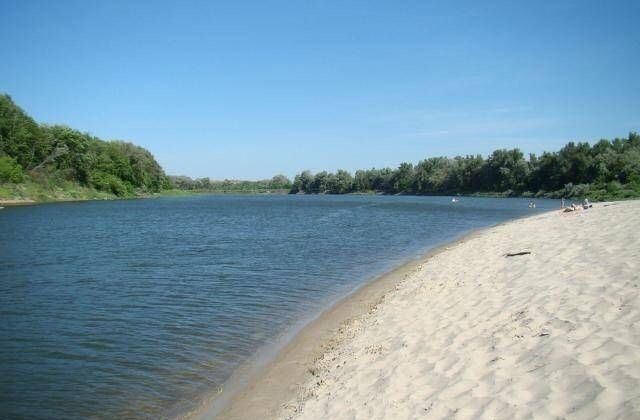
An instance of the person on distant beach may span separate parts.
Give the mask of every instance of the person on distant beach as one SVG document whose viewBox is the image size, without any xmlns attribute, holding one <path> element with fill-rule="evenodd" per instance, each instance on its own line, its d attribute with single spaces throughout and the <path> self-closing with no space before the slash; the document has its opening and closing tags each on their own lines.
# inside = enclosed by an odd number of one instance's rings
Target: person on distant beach
<svg viewBox="0 0 640 420">
<path fill-rule="evenodd" d="M 579 206 L 574 203 L 571 204 L 571 205 L 564 208 L 563 212 L 571 212 L 576 211 L 583 208 Z"/>
<path fill-rule="evenodd" d="M 564 209 L 565 207 L 565 202 L 563 196 L 561 199 L 561 209 Z"/>
<path fill-rule="evenodd" d="M 592 207 L 592 205 L 586 197 L 583 202 L 583 209 L 587 209 Z"/>
</svg>

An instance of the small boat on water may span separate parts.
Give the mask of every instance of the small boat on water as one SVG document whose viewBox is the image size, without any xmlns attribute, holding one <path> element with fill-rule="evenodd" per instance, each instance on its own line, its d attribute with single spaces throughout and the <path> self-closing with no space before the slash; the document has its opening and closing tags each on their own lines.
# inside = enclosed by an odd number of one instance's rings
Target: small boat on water
<svg viewBox="0 0 640 420">
<path fill-rule="evenodd" d="M 451 202 L 454 203 L 458 202 L 459 200 L 459 199 L 455 197 L 453 198 L 452 198 Z"/>
</svg>

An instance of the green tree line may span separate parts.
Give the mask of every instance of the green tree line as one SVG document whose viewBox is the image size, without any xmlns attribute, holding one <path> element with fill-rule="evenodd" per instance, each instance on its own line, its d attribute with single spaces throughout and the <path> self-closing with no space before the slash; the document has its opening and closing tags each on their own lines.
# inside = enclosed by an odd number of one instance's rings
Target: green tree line
<svg viewBox="0 0 640 420">
<path fill-rule="evenodd" d="M 237 180 L 228 180 L 218 181 L 207 178 L 199 178 L 195 179 L 185 176 L 169 176 L 169 179 L 174 187 L 181 190 L 189 191 L 212 192 L 222 193 L 231 192 L 253 193 L 257 192 L 262 193 L 284 191 L 289 191 L 292 185 L 291 181 L 284 175 L 277 175 L 269 179 L 255 181 Z"/>
<path fill-rule="evenodd" d="M 485 157 L 478 155 L 427 158 L 415 164 L 403 162 L 395 169 L 390 168 L 358 170 L 353 175 L 343 169 L 331 174 L 325 171 L 313 174 L 309 171 L 304 171 L 295 176 L 290 193 L 324 194 L 366 193 L 437 195 L 444 194 L 477 194 L 558 198 L 587 197 L 595 200 L 640 197 L 640 136 L 636 133 L 630 133 L 627 138 L 617 138 L 613 140 L 601 140 L 592 145 L 586 142 L 569 142 L 557 152 L 544 152 L 540 157 L 530 153 L 528 160 L 519 149 L 500 149 Z"/>
<path fill-rule="evenodd" d="M 227 192 L 253 192 L 288 191 L 292 193 L 329 194 L 364 193 L 405 194 L 477 194 L 540 197 L 587 197 L 595 200 L 640 197 L 640 135 L 631 132 L 627 138 L 603 139 L 591 145 L 585 142 L 569 142 L 557 152 L 546 152 L 539 156 L 531 154 L 526 158 L 519 149 L 500 149 L 485 157 L 478 155 L 427 158 L 415 164 L 404 162 L 394 169 L 390 168 L 358 170 L 353 174 L 342 169 L 334 173 L 302 171 L 291 182 L 285 175 L 277 175 L 270 179 L 257 181 L 194 179 L 181 176 L 168 177 L 149 151 L 133 144 L 120 141 L 105 141 L 65 126 L 38 124 L 6 95 L 0 95 L 0 194 L 4 185 L 19 185 L 30 182 L 47 187 L 67 188 L 76 185 L 121 197 L 160 191 L 171 188 L 190 191 Z"/>
<path fill-rule="evenodd" d="M 121 141 L 104 141 L 98 138 L 62 125 L 50 125 L 38 124 L 6 95 L 0 95 L 0 183 L 19 183 L 27 180 L 48 185 L 60 185 L 70 182 L 122 197 L 141 193 L 156 192 L 169 187 L 170 183 L 163 170 L 149 151 L 133 144 Z"/>
</svg>

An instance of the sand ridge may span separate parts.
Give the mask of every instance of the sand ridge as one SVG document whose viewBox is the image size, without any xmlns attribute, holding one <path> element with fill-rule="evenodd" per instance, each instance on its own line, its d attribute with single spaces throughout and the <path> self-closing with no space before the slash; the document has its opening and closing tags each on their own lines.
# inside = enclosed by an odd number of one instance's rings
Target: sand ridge
<svg viewBox="0 0 640 420">
<path fill-rule="evenodd" d="M 308 367 L 307 377 L 295 398 L 283 403 L 277 418 L 298 419 L 527 418 L 640 418 L 640 201 L 594 205 L 592 209 L 571 213 L 553 212 L 499 225 L 428 258 L 407 275 L 364 314 L 350 318 L 323 345 L 323 351 Z M 505 257 L 508 252 L 531 251 L 528 255 Z"/>
</svg>

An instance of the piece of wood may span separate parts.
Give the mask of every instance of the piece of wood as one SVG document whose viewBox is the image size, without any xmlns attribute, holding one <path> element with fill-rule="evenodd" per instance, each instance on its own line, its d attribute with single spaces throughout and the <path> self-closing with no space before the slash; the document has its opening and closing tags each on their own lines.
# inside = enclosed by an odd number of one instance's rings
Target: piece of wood
<svg viewBox="0 0 640 420">
<path fill-rule="evenodd" d="M 531 254 L 531 252 L 529 251 L 520 251 L 522 252 L 510 253 L 505 254 L 506 257 L 510 257 L 524 255 Z"/>
</svg>

